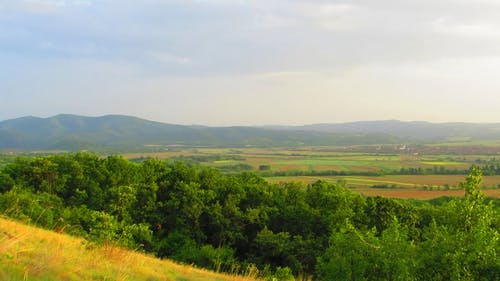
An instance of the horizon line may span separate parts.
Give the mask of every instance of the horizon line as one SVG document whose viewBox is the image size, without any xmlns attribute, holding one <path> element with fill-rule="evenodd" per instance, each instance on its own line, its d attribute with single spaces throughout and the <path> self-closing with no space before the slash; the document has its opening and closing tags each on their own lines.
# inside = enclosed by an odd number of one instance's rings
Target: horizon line
<svg viewBox="0 0 500 281">
<path fill-rule="evenodd" d="M 359 123 L 391 122 L 408 123 L 424 123 L 440 125 L 451 124 L 460 124 L 483 125 L 491 125 L 500 124 L 500 122 L 479 122 L 457 121 L 439 121 L 441 122 L 422 120 L 405 120 L 390 118 L 392 119 L 379 119 L 346 121 L 328 122 L 307 123 L 297 124 L 271 124 L 273 123 L 266 124 L 240 125 L 236 124 L 232 125 L 214 125 L 191 123 L 175 123 L 160 121 L 134 115 L 129 115 L 116 113 L 112 113 L 101 115 L 83 115 L 71 113 L 58 113 L 60 114 L 51 115 L 46 117 L 42 117 L 33 115 L 28 115 L 17 117 L 0 120 L 0 123 L 25 118 L 48 119 L 64 116 L 70 116 L 84 118 L 95 118 L 118 117 L 135 118 L 147 121 L 171 125 L 188 126 L 217 127 L 300 127 L 313 126 L 336 125 Z"/>
</svg>

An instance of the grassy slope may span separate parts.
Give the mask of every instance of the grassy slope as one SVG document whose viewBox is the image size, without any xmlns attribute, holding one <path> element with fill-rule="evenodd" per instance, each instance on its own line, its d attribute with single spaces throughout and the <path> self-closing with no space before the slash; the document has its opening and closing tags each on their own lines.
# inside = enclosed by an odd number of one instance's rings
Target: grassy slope
<svg viewBox="0 0 500 281">
<path fill-rule="evenodd" d="M 96 247 L 89 247 L 84 240 L 29 226 L 16 222 L 0 218 L 0 280 L 119 280 L 170 280 L 189 281 L 193 280 L 222 281 L 248 281 L 256 279 L 247 277 L 218 274 L 204 270 L 176 264 L 170 261 L 157 259 L 145 255 L 110 246 Z"/>
</svg>

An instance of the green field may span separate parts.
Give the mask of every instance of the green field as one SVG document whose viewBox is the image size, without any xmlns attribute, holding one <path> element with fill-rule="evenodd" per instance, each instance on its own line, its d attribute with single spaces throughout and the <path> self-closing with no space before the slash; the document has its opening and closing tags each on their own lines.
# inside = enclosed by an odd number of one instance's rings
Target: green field
<svg viewBox="0 0 500 281">
<path fill-rule="evenodd" d="M 330 182 L 336 182 L 340 180 L 346 181 L 348 187 L 356 188 L 363 187 L 372 187 L 372 186 L 385 184 L 390 187 L 399 188 L 423 188 L 427 186 L 430 187 L 442 187 L 449 184 L 450 189 L 457 189 L 460 182 L 464 181 L 464 176 L 460 175 L 389 175 L 387 176 L 374 177 L 368 176 L 302 176 L 280 177 L 267 177 L 268 180 L 272 182 L 299 181 L 306 183 L 311 183 L 321 179 Z M 500 184 L 500 176 L 485 176 L 483 180 L 483 185 L 485 188 L 492 189 L 497 188 Z"/>
<path fill-rule="evenodd" d="M 498 155 L 485 153 L 473 154 L 457 154 L 453 152 L 449 154 L 435 153 L 411 153 L 396 151 L 392 153 L 379 153 L 369 152 L 377 149 L 372 147 L 312 147 L 290 148 L 185 148 L 159 153 L 142 153 L 124 154 L 125 158 L 132 159 L 154 157 L 165 159 L 171 159 L 192 160 L 200 165 L 214 167 L 226 172 L 231 171 L 238 172 L 243 170 L 258 172 L 269 181 L 275 183 L 290 181 L 299 181 L 307 184 L 320 180 L 335 182 L 339 180 L 345 180 L 347 187 L 360 190 L 367 195 L 387 194 L 389 189 L 402 191 L 434 191 L 434 197 L 446 191 L 453 195 L 457 195 L 458 183 L 463 181 L 465 172 L 473 165 L 485 165 L 497 162 Z M 484 187 L 488 189 L 487 194 L 496 197 L 500 196 L 495 190 L 500 186 L 500 175 L 484 177 Z M 412 169 L 417 170 L 422 174 L 401 174 L 401 169 Z M 332 171 L 346 175 L 330 176 L 320 175 Z M 435 146 L 423 147 L 422 151 L 432 151 Z M 446 171 L 454 171 L 459 174 L 446 174 Z M 446 147 L 437 150 L 448 151 Z M 460 149 L 467 151 L 467 146 Z M 309 173 L 304 175 L 299 173 Z M 458 149 L 454 147 L 449 149 Z"/>
<path fill-rule="evenodd" d="M 459 183 L 464 181 L 464 176 L 460 175 L 391 175 L 389 176 L 374 177 L 362 176 L 305 176 L 283 177 L 271 177 L 265 178 L 272 183 L 278 183 L 294 181 L 309 184 L 321 180 L 333 183 L 340 181 L 345 181 L 346 187 L 368 196 L 380 196 L 400 198 L 405 198 L 428 199 L 443 196 L 463 196 L 463 190 L 460 189 Z M 487 196 L 500 198 L 500 176 L 488 176 L 483 179 L 484 192 Z"/>
<path fill-rule="evenodd" d="M 143 153 L 123 154 L 128 159 L 152 157 L 164 158 L 183 157 L 187 158 L 194 157 L 207 157 L 216 155 L 222 158 L 215 161 L 200 162 L 203 165 L 219 167 L 228 165 L 247 164 L 257 171 L 261 165 L 269 165 L 272 171 L 287 171 L 291 170 L 304 171 L 319 171 L 332 170 L 348 172 L 366 172 L 399 170 L 403 168 L 440 169 L 454 169 L 463 170 L 467 169 L 478 160 L 486 160 L 495 156 L 481 155 L 469 155 L 465 157 L 457 155 L 421 155 L 399 154 L 380 154 L 356 152 L 343 152 L 336 150 L 322 149 L 315 147 L 298 149 L 294 148 L 242 148 L 238 149 L 208 148 L 189 149 L 158 153 Z M 222 159 L 226 157 L 234 157 L 235 155 L 242 160 Z"/>
<path fill-rule="evenodd" d="M 392 153 L 372 152 L 378 149 L 375 147 L 333 147 L 285 147 L 257 148 L 253 147 L 233 148 L 175 147 L 170 150 L 161 152 L 127 153 L 123 154 L 124 158 L 139 161 L 149 158 L 168 159 L 186 161 L 196 165 L 215 167 L 225 173 L 236 173 L 244 171 L 253 171 L 263 176 L 269 181 L 275 183 L 286 181 L 298 181 L 309 183 L 319 180 L 334 182 L 338 180 L 345 180 L 348 188 L 367 188 L 366 194 L 372 194 L 375 189 L 394 189 L 443 190 L 457 189 L 457 184 L 463 180 L 465 172 L 473 165 L 487 165 L 500 163 L 500 156 L 488 152 L 490 148 L 482 150 L 477 148 L 460 147 L 459 151 L 472 151 L 484 152 L 477 154 L 456 154 L 457 147 L 429 146 L 420 148 L 424 153 L 409 153 L 396 150 Z M 12 162 L 18 157 L 33 157 L 52 153 L 38 151 L 33 153 L 11 154 L 4 154 L 0 156 L 0 167 Z M 500 185 L 500 175 L 484 177 L 484 186 L 488 189 L 497 189 Z M 434 150 L 443 151 L 453 151 L 449 154 L 435 153 Z M 405 170 L 419 171 L 417 173 L 404 173 Z M 496 196 L 492 191 L 487 191 Z"/>
</svg>

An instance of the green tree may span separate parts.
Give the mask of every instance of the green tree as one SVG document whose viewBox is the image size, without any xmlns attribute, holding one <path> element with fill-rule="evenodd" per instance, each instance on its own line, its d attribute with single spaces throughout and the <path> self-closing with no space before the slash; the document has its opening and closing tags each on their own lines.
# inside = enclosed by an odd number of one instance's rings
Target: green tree
<svg viewBox="0 0 500 281">
<path fill-rule="evenodd" d="M 7 174 L 0 172 L 0 193 L 6 192 L 12 189 L 13 188 L 15 183 L 13 179 Z"/>
<path fill-rule="evenodd" d="M 332 234 L 330 240 L 330 246 L 318 260 L 317 273 L 320 280 L 371 280 L 369 274 L 372 270 L 375 252 L 381 248 L 379 241 L 375 236 L 375 229 L 363 233 L 357 230 L 347 219 L 343 226 Z"/>
<path fill-rule="evenodd" d="M 114 216 L 119 220 L 122 221 L 122 220 L 128 223 L 133 223 L 132 216 L 133 213 L 132 208 L 137 202 L 137 193 L 136 188 L 130 185 L 125 186 L 121 185 L 123 186 L 111 187 L 108 193 L 108 199 L 106 211 L 110 214 Z"/>
<path fill-rule="evenodd" d="M 461 185 L 465 192 L 465 199 L 451 201 L 446 207 L 451 210 L 447 225 L 438 225 L 434 220 L 424 233 L 424 241 L 421 246 L 420 265 L 419 274 L 421 279 L 434 280 L 500 280 L 500 260 L 497 255 L 500 248 L 500 236 L 494 222 L 498 217 L 498 212 L 491 203 L 485 205 L 484 196 L 480 190 L 482 179 L 482 173 L 478 168 L 473 167 L 470 174 Z"/>
</svg>

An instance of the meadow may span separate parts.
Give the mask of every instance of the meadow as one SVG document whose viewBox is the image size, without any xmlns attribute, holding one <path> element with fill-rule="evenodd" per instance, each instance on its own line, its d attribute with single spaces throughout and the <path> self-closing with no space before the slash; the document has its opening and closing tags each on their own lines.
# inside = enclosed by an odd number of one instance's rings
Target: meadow
<svg viewBox="0 0 500 281">
<path fill-rule="evenodd" d="M 221 274 L 176 263 L 169 260 L 162 260 L 140 253 L 109 245 L 96 246 L 81 238 L 77 238 L 30 226 L 0 217 L 0 280 L 102 280 L 147 280 L 151 281 L 158 280 L 172 281 L 176 280 L 193 281 L 207 280 L 212 281 L 246 281 L 257 280 L 251 276 L 256 272 L 248 272 L 247 276 L 241 276 L 226 274 Z"/>
</svg>

